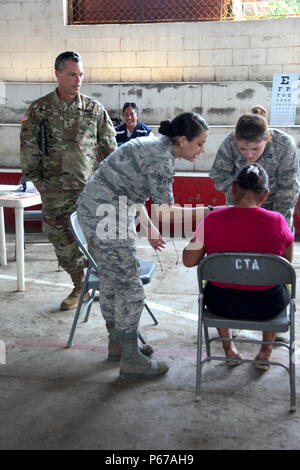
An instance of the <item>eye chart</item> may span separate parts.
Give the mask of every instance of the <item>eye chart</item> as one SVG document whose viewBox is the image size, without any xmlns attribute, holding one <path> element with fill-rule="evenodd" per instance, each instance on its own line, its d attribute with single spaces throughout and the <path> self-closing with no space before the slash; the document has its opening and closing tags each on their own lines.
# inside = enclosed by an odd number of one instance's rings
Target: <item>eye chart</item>
<svg viewBox="0 0 300 470">
<path fill-rule="evenodd" d="M 272 99 L 270 121 L 270 126 L 293 125 L 295 124 L 298 95 L 299 75 L 294 73 L 292 74 L 284 74 L 274 73 L 273 78 Z"/>
</svg>

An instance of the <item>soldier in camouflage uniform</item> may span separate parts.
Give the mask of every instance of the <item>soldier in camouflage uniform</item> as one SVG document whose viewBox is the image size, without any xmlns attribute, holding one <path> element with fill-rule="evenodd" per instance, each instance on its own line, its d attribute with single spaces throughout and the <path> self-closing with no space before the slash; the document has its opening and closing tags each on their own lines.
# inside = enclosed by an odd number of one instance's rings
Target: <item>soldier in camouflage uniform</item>
<svg viewBox="0 0 300 470">
<path fill-rule="evenodd" d="M 210 177 L 214 180 L 216 189 L 225 193 L 227 204 L 232 204 L 231 191 L 231 184 L 241 169 L 248 163 L 258 162 L 266 171 L 269 178 L 270 192 L 262 207 L 281 213 L 285 218 L 290 227 L 293 228 L 293 215 L 295 205 L 298 199 L 300 186 L 299 175 L 299 161 L 296 146 L 293 138 L 285 133 L 275 129 L 269 129 L 265 116 L 252 113 L 242 115 L 237 124 L 235 132 L 228 134 L 219 148 L 210 172 Z"/>
<path fill-rule="evenodd" d="M 141 214 L 141 223 L 148 231 L 148 241 L 154 249 L 160 250 L 165 243 L 159 232 L 153 225 L 143 204 L 150 196 L 154 204 L 170 207 L 173 203 L 172 185 L 174 170 L 174 159 L 178 157 L 193 161 L 198 154 L 204 151 L 204 143 L 207 136 L 207 124 L 201 116 L 191 113 L 185 113 L 170 121 L 162 121 L 159 131 L 163 136 L 156 138 L 137 138 L 129 141 L 121 146 L 102 162 L 85 187 L 78 200 L 78 219 L 88 241 L 89 248 L 98 265 L 100 276 L 100 305 L 109 335 L 108 358 L 112 360 L 121 360 L 120 367 L 121 378 L 150 377 L 163 374 L 168 370 L 167 364 L 149 359 L 137 346 L 137 329 L 144 302 L 144 290 L 139 277 L 140 272 L 135 243 L 131 229 L 134 222 L 136 204 Z M 191 215 L 195 215 L 195 210 L 187 209 Z M 186 209 L 176 207 L 180 212 Z M 201 207 L 202 217 L 205 211 Z"/>
<path fill-rule="evenodd" d="M 69 215 L 74 211 L 78 196 L 99 164 L 100 150 L 103 158 L 108 155 L 117 147 L 114 128 L 106 111 L 100 103 L 80 93 L 83 76 L 82 60 L 76 52 L 66 52 L 59 55 L 55 62 L 55 71 L 58 82 L 58 88 L 54 91 L 32 103 L 23 118 L 20 137 L 21 143 L 21 166 L 24 174 L 29 177 L 41 193 L 43 221 L 43 230 L 54 247 L 60 266 L 70 274 L 74 285 L 73 291 L 60 305 L 61 310 L 73 309 L 78 304 L 81 288 L 81 281 L 84 275 L 83 269 L 86 265 L 86 261 L 78 248 L 77 244 L 73 238 L 69 225 Z M 45 138 L 43 142 L 43 133 L 41 125 L 45 126 Z"/>
</svg>

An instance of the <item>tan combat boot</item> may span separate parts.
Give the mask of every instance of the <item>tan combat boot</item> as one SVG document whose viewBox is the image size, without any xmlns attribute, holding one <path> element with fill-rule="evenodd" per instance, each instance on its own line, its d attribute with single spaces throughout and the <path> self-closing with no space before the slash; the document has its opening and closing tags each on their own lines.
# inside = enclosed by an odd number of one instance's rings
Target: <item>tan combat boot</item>
<svg viewBox="0 0 300 470">
<path fill-rule="evenodd" d="M 107 327 L 109 341 L 108 344 L 108 358 L 106 358 L 110 361 L 116 362 L 120 361 L 121 357 L 121 346 L 117 331 L 114 324 L 106 324 L 106 329 Z M 146 343 L 141 345 L 142 346 L 138 346 L 139 350 L 142 354 L 146 356 L 150 356 L 154 352 L 152 347 L 151 345 Z"/>
<path fill-rule="evenodd" d="M 159 361 L 151 360 L 140 352 L 137 341 L 137 332 L 133 332 L 127 333 L 119 331 L 119 335 L 121 348 L 120 375 L 119 375 L 121 379 L 156 378 L 155 377 L 165 374 L 169 368 L 167 364 L 163 361 Z"/>
<path fill-rule="evenodd" d="M 65 298 L 62 302 L 60 306 L 60 311 L 70 310 L 76 307 L 78 303 L 81 293 L 81 282 L 84 276 L 84 270 L 71 274 L 71 278 L 73 282 L 74 286 L 74 288 L 67 298 Z M 87 302 L 90 297 L 88 292 L 84 297 L 84 302 Z"/>
</svg>

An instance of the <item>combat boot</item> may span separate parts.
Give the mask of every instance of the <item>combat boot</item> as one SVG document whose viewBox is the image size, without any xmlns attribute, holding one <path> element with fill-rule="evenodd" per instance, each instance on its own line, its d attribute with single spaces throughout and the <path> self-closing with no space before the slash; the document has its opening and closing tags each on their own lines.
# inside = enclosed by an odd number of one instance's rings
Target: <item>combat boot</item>
<svg viewBox="0 0 300 470">
<path fill-rule="evenodd" d="M 120 360 L 121 356 L 121 347 L 118 335 L 116 330 L 114 324 L 106 324 L 106 326 L 109 336 L 108 335 L 109 340 L 108 345 L 108 360 L 110 361 L 117 362 Z M 138 346 L 141 353 L 145 355 L 145 356 L 149 356 L 154 353 L 152 346 L 149 344 L 143 344 L 142 346 Z"/>
<path fill-rule="evenodd" d="M 138 347 L 137 335 L 137 331 L 128 333 L 119 331 L 119 336 L 121 348 L 120 373 L 120 378 L 123 379 L 152 378 L 166 373 L 170 367 L 163 361 L 158 362 L 150 359 L 141 353 Z"/>
<path fill-rule="evenodd" d="M 84 276 L 84 270 L 74 273 L 71 274 L 71 278 L 73 282 L 74 286 L 74 288 L 67 298 L 65 298 L 62 302 L 60 306 L 60 311 L 70 310 L 76 307 L 78 303 L 81 293 L 81 282 Z M 87 302 L 90 297 L 88 292 L 84 297 L 84 302 Z"/>
</svg>

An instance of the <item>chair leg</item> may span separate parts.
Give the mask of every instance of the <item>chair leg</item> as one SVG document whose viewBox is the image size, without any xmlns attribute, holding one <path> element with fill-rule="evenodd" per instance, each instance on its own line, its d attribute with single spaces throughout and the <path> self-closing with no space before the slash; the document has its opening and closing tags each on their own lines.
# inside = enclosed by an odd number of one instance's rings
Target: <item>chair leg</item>
<svg viewBox="0 0 300 470">
<path fill-rule="evenodd" d="M 146 300 L 144 303 L 144 305 L 145 307 L 153 320 L 155 325 L 159 324 L 158 323 L 158 321 L 151 310 L 147 304 Z"/>
<path fill-rule="evenodd" d="M 202 365 L 202 325 L 199 334 L 198 332 L 197 351 L 197 356 L 196 377 L 196 390 L 195 401 L 200 401 L 201 397 L 200 392 L 201 385 Z"/>
<path fill-rule="evenodd" d="M 197 342 L 197 354 L 196 375 L 196 388 L 195 401 L 200 401 L 201 398 L 200 393 L 201 382 L 202 366 L 202 323 L 203 325 L 202 318 L 203 298 L 203 294 L 200 294 L 199 299 L 199 312 L 198 321 Z"/>
<path fill-rule="evenodd" d="M 144 305 L 154 322 L 155 325 L 159 324 L 158 323 L 158 321 L 148 306 L 146 302 L 147 301 L 144 301 Z M 147 342 L 144 336 L 141 334 L 139 330 L 138 329 L 137 334 L 139 339 L 141 340 L 142 344 L 147 344 Z"/>
<path fill-rule="evenodd" d="M 290 362 L 289 366 L 290 382 L 291 399 L 290 406 L 290 411 L 295 413 L 296 409 L 296 395 L 295 372 L 295 342 L 294 319 L 294 313 L 295 315 L 294 305 L 291 305 L 290 310 L 290 343 L 289 354 Z"/>
<path fill-rule="evenodd" d="M 205 325 L 204 327 L 204 332 L 206 348 L 207 353 L 207 357 L 210 358 L 211 354 L 210 347 L 210 343 L 209 338 L 208 329 Z"/>
<path fill-rule="evenodd" d="M 96 289 L 94 289 L 93 288 L 92 293 L 88 302 L 89 302 L 86 314 L 84 320 L 84 322 L 88 322 L 89 317 L 92 305 L 94 300 Z"/>
<path fill-rule="evenodd" d="M 138 329 L 137 333 L 138 337 L 144 345 L 145 344 L 147 343 L 147 342 L 145 338 L 140 332 Z"/>
<path fill-rule="evenodd" d="M 290 380 L 291 398 L 290 412 L 295 412 L 296 410 L 296 395 L 295 376 L 295 369 L 294 358 L 292 358 L 290 368 Z M 292 351 L 293 357 L 294 355 L 294 349 L 293 347 Z"/>
<path fill-rule="evenodd" d="M 82 289 L 79 301 L 77 307 L 73 322 L 71 330 L 68 341 L 66 345 L 66 348 L 70 348 L 72 345 L 72 343 L 75 331 L 77 326 L 78 320 L 81 314 L 81 308 L 83 303 L 83 299 L 85 294 L 86 293 L 84 289 Z"/>
</svg>

